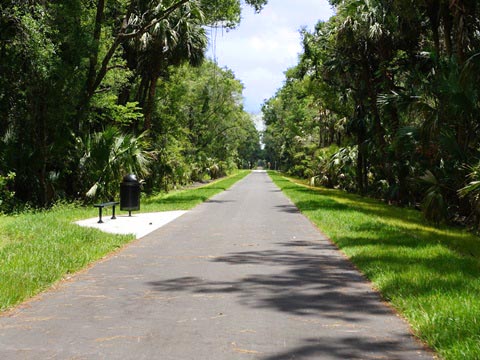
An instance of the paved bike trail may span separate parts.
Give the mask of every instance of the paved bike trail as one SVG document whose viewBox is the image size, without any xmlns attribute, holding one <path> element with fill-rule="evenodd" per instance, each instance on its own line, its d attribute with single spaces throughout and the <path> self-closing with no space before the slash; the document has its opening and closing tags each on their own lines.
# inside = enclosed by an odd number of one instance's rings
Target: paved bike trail
<svg viewBox="0 0 480 360">
<path fill-rule="evenodd" d="M 76 275 L 35 299 L 0 317 L 0 359 L 264 359 L 431 359 L 432 355 L 413 339 L 406 324 L 382 303 L 378 295 L 365 280 L 322 234 L 308 221 L 272 182 L 266 173 L 254 172 L 231 188 L 160 229 L 136 241 L 117 254 Z"/>
</svg>

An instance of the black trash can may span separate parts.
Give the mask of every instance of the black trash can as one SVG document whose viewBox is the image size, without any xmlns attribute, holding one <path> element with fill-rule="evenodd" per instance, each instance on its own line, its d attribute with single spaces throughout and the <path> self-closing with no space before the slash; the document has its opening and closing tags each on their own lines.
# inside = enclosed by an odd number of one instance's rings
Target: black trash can
<svg viewBox="0 0 480 360">
<path fill-rule="evenodd" d="M 140 209 L 140 183 L 134 174 L 129 174 L 124 177 L 122 182 L 120 185 L 120 210 L 129 211 L 129 216 L 131 216 L 131 211 L 136 211 Z"/>
</svg>

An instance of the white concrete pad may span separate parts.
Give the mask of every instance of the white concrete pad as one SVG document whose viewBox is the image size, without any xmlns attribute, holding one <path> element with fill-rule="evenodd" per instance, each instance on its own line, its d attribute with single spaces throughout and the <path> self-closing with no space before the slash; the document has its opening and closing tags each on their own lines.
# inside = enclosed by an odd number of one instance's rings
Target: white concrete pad
<svg viewBox="0 0 480 360">
<path fill-rule="evenodd" d="M 116 215 L 116 219 L 111 219 L 109 215 L 102 217 L 103 223 L 98 224 L 98 217 L 78 221 L 74 222 L 80 226 L 96 228 L 108 233 L 121 234 L 133 234 L 138 238 L 142 237 L 174 220 L 188 211 L 167 211 L 165 212 L 143 213 L 132 213 L 131 218 L 127 215 Z"/>
</svg>

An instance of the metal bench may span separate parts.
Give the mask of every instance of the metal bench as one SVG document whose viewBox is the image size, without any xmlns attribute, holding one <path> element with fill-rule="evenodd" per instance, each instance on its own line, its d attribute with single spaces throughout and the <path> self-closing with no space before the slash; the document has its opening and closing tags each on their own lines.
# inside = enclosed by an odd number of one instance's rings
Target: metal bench
<svg viewBox="0 0 480 360">
<path fill-rule="evenodd" d="M 99 219 L 98 223 L 103 223 L 102 218 L 102 214 L 103 208 L 112 206 L 112 215 L 111 219 L 116 219 L 115 214 L 115 206 L 119 204 L 119 202 L 111 201 L 113 202 L 108 202 L 96 204 L 94 204 L 94 207 L 97 207 L 99 210 Z"/>
</svg>

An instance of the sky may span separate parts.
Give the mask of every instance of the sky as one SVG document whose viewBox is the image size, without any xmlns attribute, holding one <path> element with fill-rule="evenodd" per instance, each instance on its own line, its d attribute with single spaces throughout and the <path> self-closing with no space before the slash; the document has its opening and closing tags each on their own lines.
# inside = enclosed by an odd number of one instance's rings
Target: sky
<svg viewBox="0 0 480 360">
<path fill-rule="evenodd" d="M 267 4 L 259 14 L 255 14 L 251 7 L 245 6 L 242 12 L 242 22 L 235 30 L 211 30 L 208 57 L 215 58 L 219 66 L 231 69 L 244 86 L 244 107 L 246 111 L 255 114 L 260 113 L 263 102 L 274 95 L 277 89 L 281 87 L 285 78 L 284 71 L 298 63 L 298 55 L 302 52 L 300 30 L 303 26 L 311 31 L 319 20 L 327 20 L 333 15 L 333 11 L 327 0 L 269 0 Z"/>
</svg>

